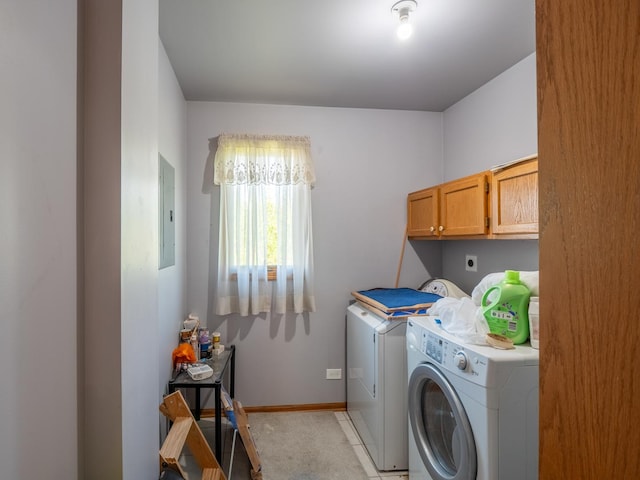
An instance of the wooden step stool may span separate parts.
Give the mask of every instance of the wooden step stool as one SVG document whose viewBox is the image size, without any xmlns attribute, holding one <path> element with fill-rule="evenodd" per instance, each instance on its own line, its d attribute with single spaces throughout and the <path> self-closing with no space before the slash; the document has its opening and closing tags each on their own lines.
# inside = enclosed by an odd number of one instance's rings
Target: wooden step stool
<svg viewBox="0 0 640 480">
<path fill-rule="evenodd" d="M 240 435 L 252 467 L 250 472 L 251 480 L 263 480 L 262 467 L 261 461 L 252 435 L 250 430 L 250 426 L 248 422 L 248 417 L 241 403 L 234 399 L 233 402 L 233 408 L 238 430 Z"/>
<path fill-rule="evenodd" d="M 208 443 L 191 412 L 180 391 L 177 391 L 165 397 L 159 408 L 162 414 L 173 422 L 166 438 L 159 452 L 160 468 L 170 468 L 178 472 L 184 478 L 188 478 L 179 463 L 179 461 L 185 442 L 193 455 L 202 472 L 202 480 L 227 480 L 222 468 L 216 459 Z"/>
</svg>

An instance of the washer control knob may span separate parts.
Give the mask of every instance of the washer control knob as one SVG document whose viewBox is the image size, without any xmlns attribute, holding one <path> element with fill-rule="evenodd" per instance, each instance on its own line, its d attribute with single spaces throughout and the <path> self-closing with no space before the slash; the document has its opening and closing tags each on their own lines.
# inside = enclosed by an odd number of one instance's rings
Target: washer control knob
<svg viewBox="0 0 640 480">
<path fill-rule="evenodd" d="M 454 358 L 455 364 L 459 370 L 465 370 L 467 366 L 468 362 L 467 355 L 462 351 L 460 351 L 456 353 Z"/>
</svg>

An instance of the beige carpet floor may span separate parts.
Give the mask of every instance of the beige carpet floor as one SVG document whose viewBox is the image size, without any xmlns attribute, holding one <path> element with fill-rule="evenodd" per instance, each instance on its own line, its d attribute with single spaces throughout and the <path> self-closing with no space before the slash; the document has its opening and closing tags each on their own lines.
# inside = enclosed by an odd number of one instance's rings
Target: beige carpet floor
<svg viewBox="0 0 640 480">
<path fill-rule="evenodd" d="M 251 413 L 248 417 L 251 432 L 261 461 L 263 480 L 367 480 L 371 478 L 364 469 L 335 413 L 331 411 L 313 412 Z M 232 459 L 233 431 L 230 425 L 226 423 L 223 438 L 223 468 L 229 480 L 250 480 L 250 461 L 238 433 Z M 186 449 L 180 462 L 188 475 L 188 480 L 200 480 L 200 473 L 190 453 Z M 214 440 L 214 424 L 212 419 L 203 419 L 198 423 L 213 450 Z"/>
<path fill-rule="evenodd" d="M 252 413 L 249 417 L 250 426 L 262 463 L 263 480 L 365 480 L 369 478 L 337 419 L 335 413 L 330 411 L 314 412 Z"/>
<path fill-rule="evenodd" d="M 263 480 L 408 480 L 407 472 L 377 472 L 346 412 L 318 412 L 252 413 L 248 415 L 249 425 L 261 460 Z M 222 466 L 229 480 L 251 480 L 251 468 L 248 456 L 238 434 L 233 450 L 233 430 L 229 422 L 223 418 L 223 453 Z M 201 475 L 194 460 L 186 449 L 180 463 L 188 474 L 188 480 L 199 480 Z M 213 450 L 214 442 L 214 419 L 208 418 L 198 423 Z"/>
</svg>

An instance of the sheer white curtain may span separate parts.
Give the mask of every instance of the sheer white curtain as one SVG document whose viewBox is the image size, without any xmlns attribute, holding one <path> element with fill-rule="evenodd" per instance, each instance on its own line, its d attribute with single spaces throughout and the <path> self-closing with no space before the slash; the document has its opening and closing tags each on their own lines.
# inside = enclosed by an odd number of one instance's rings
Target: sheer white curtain
<svg viewBox="0 0 640 480">
<path fill-rule="evenodd" d="M 235 135 L 222 135 L 217 138 L 217 149 L 213 138 L 210 156 L 214 154 L 214 183 L 220 186 L 220 215 L 217 287 L 215 297 L 215 310 L 218 315 L 238 313 L 244 316 L 264 312 L 277 313 L 315 311 L 311 203 L 311 188 L 316 180 L 310 153 L 310 140 L 306 137 Z"/>
</svg>

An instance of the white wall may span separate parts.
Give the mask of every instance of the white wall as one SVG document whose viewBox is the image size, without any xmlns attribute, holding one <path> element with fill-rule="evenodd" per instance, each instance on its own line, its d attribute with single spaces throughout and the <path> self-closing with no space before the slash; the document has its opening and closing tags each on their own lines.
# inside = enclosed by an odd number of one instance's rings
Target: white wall
<svg viewBox="0 0 640 480">
<path fill-rule="evenodd" d="M 537 153 L 537 106 L 536 83 L 536 58 L 534 53 L 521 61 L 451 107 L 444 112 L 444 179 L 449 180 L 480 172 L 496 165 Z M 455 281 L 468 292 L 488 273 L 507 269 L 538 270 L 538 240 L 466 240 L 443 242 L 443 273 L 445 277 Z M 466 253 L 478 255 L 478 273 L 465 272 L 465 257 Z"/>
<path fill-rule="evenodd" d="M 445 181 L 476 173 L 502 163 L 537 153 L 537 105 L 536 82 L 536 53 L 530 55 L 448 109 L 444 113 L 444 177 Z"/>
<path fill-rule="evenodd" d="M 77 351 L 76 214 L 76 38 L 77 0 L 61 0 L 56 2 L 1 2 L 0 7 L 0 215 L 4 224 L 0 229 L 0 363 L 3 368 L 3 384 L 0 390 L 0 477 L 9 479 L 62 478 L 71 480 L 78 478 L 77 359 Z"/>
<path fill-rule="evenodd" d="M 186 118 L 187 106 L 173 70 L 162 44 L 158 39 L 159 61 L 159 100 L 158 131 L 159 153 L 175 168 L 175 222 L 176 228 L 175 265 L 161 269 L 158 273 L 158 292 L 159 350 L 159 394 L 164 394 L 171 374 L 171 354 L 176 345 L 178 332 L 186 315 L 186 224 L 187 220 L 186 197 L 187 159 L 186 136 Z"/>
<path fill-rule="evenodd" d="M 158 394 L 159 363 L 158 280 L 158 39 L 158 0 L 128 0 L 123 2 L 122 53 L 122 204 L 121 262 L 122 388 L 122 423 L 123 479 L 155 479 L 157 474 L 158 422 L 158 406 L 161 400 Z"/>
<path fill-rule="evenodd" d="M 345 402 L 344 381 L 325 380 L 325 368 L 345 368 L 345 309 L 354 290 L 394 286 L 405 226 L 407 193 L 442 180 L 442 115 L 438 113 L 351 109 L 188 102 L 188 232 L 187 236 L 188 306 L 213 328 L 221 328 L 223 342 L 237 346 L 237 399 L 249 406 Z M 217 262 L 219 190 L 211 187 L 210 165 L 206 165 L 209 139 L 223 132 L 301 135 L 310 135 L 318 183 L 312 192 L 317 311 L 307 316 L 216 317 L 212 313 L 210 292 Z M 414 249 L 408 245 L 399 286 L 416 286 L 428 276 Z M 440 246 L 432 243 L 418 246 L 422 250 L 432 272 L 440 273 Z"/>
<path fill-rule="evenodd" d="M 158 274 L 158 5 L 156 0 L 115 2 L 86 1 L 83 6 L 84 90 L 83 131 L 84 145 L 82 186 L 84 193 L 84 267 L 85 311 L 80 321 L 84 329 L 83 346 L 85 350 L 79 366 L 84 372 L 83 407 L 82 478 L 100 479 L 156 479 L 158 474 L 159 371 Z"/>
</svg>

